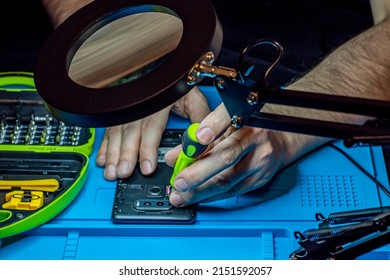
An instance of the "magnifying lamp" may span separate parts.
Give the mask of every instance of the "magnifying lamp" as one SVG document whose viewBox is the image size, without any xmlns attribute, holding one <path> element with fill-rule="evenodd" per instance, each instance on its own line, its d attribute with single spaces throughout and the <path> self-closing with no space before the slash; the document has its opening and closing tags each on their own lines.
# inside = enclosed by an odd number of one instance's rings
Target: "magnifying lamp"
<svg viewBox="0 0 390 280">
<path fill-rule="evenodd" d="M 35 84 L 48 110 L 56 117 L 70 124 L 92 127 L 103 127 L 121 124 L 142 118 L 158 111 L 172 104 L 183 96 L 194 86 L 201 83 L 204 78 L 212 79 L 231 118 L 232 126 L 238 128 L 245 125 L 335 138 L 344 139 L 347 146 L 363 143 L 375 144 L 388 143 L 390 139 L 389 127 L 390 103 L 388 102 L 308 92 L 294 91 L 267 84 L 267 77 L 283 55 L 283 47 L 277 42 L 270 40 L 257 40 L 243 50 L 240 56 L 237 69 L 213 65 L 222 46 L 222 28 L 214 8 L 208 0 L 187 1 L 151 0 L 121 0 L 113 1 L 95 0 L 71 16 L 56 29 L 45 44 L 38 59 L 35 74 Z M 362 125 L 346 124 L 265 113 L 260 110 L 266 102 L 276 104 L 371 116 L 382 121 L 368 122 Z M 251 66 L 245 61 L 248 53 L 262 45 L 272 45 L 278 56 L 260 79 L 251 77 Z"/>
<path fill-rule="evenodd" d="M 127 0 L 107 1 L 96 0 L 75 13 L 59 26 L 47 41 L 41 51 L 34 74 L 37 88 L 49 111 L 58 118 L 71 124 L 78 123 L 83 126 L 96 127 L 104 127 L 132 121 L 145 117 L 173 103 L 188 92 L 192 88 L 187 83 L 187 76 L 194 65 L 206 52 L 211 51 L 217 55 L 222 45 L 222 30 L 213 7 L 208 1 L 166 1 L 162 0 L 152 1 Z"/>
</svg>

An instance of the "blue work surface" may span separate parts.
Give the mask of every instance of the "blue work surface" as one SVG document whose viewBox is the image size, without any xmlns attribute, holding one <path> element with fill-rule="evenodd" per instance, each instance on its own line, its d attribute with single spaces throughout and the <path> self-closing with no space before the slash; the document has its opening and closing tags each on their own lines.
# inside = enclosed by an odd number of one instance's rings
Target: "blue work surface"
<svg viewBox="0 0 390 280">
<path fill-rule="evenodd" d="M 4 239 L 0 253 L 0 259 L 115 259 L 135 259 L 139 260 L 152 259 L 194 259 L 199 260 L 222 259 L 288 259 L 290 253 L 299 247 L 293 232 L 319 227 L 314 214 L 321 213 L 326 217 L 329 213 L 390 205 L 390 199 L 383 194 L 374 183 L 338 151 L 330 147 L 324 147 L 308 155 L 279 174 L 269 186 L 252 193 L 235 198 L 199 206 L 195 225 L 134 225 L 112 224 L 111 214 L 116 184 L 103 179 L 103 169 L 95 166 L 95 158 L 104 130 L 97 129 L 95 146 L 91 157 L 87 181 L 79 195 L 66 210 L 50 222 L 22 235 Z M 365 169 L 384 185 L 389 188 L 386 170 L 381 147 L 372 147 L 344 148 L 341 142 L 334 143 L 343 149 Z M 363 259 L 390 259 L 390 244 L 359 257 Z M 216 91 L 210 87 L 202 87 L 203 91 L 207 94 L 214 108 L 219 101 Z M 188 123 L 172 116 L 168 128 L 184 128 Z"/>
</svg>

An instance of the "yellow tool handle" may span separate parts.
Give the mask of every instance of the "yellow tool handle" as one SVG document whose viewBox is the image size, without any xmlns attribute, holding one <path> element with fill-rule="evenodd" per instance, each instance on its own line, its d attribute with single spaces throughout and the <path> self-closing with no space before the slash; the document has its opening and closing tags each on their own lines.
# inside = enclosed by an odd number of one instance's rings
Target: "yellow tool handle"
<svg viewBox="0 0 390 280">
<path fill-rule="evenodd" d="M 37 209 L 41 207 L 44 203 L 44 195 L 42 191 L 22 191 L 18 190 L 20 191 L 12 191 L 7 193 L 6 196 L 6 202 L 2 206 L 3 209 L 14 210 L 21 210 L 32 211 Z"/>
<path fill-rule="evenodd" d="M 9 190 L 13 189 L 26 190 L 35 190 L 39 191 L 52 192 L 56 191 L 59 187 L 59 183 L 58 180 L 51 178 L 47 179 L 43 179 L 27 180 L 0 180 L 0 190 Z"/>
<path fill-rule="evenodd" d="M 196 137 L 196 131 L 200 124 L 198 123 L 192 123 L 184 132 L 181 137 L 182 149 L 177 159 L 175 164 L 173 173 L 171 177 L 170 182 L 171 186 L 174 187 L 174 181 L 178 173 L 196 161 L 197 157 L 207 149 L 207 145 L 203 145 L 199 143 Z"/>
</svg>

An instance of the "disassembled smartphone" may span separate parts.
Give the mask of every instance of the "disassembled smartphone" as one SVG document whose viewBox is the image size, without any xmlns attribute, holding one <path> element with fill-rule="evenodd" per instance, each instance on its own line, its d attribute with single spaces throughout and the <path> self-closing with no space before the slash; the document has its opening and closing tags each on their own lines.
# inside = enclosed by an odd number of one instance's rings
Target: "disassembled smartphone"
<svg viewBox="0 0 390 280">
<path fill-rule="evenodd" d="M 164 160 L 164 156 L 167 151 L 181 142 L 181 136 L 184 130 L 176 129 L 165 129 L 158 152 L 158 162 L 156 170 L 151 176 L 144 176 L 140 171 L 139 165 L 137 165 L 132 175 L 128 178 L 117 180 L 117 184 L 112 213 L 112 223 L 125 224 L 190 224 L 195 222 L 196 216 L 196 210 L 194 206 L 190 206 L 178 208 L 171 205 L 169 201 L 169 196 L 172 187 L 168 184 L 173 171 L 173 169 L 166 164 Z"/>
</svg>

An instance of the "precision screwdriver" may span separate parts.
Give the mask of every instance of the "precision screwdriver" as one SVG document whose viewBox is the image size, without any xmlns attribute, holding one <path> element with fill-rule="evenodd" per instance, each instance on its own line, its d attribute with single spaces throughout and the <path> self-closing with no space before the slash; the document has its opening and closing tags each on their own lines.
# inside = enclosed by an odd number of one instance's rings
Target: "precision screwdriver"
<svg viewBox="0 0 390 280">
<path fill-rule="evenodd" d="M 192 123 L 184 132 L 181 138 L 182 149 L 176 161 L 172 175 L 170 181 L 171 186 L 174 187 L 174 181 L 178 173 L 196 161 L 197 157 L 203 152 L 205 151 L 208 145 L 203 145 L 199 143 L 196 137 L 196 133 L 198 126 L 199 128 L 199 123 Z"/>
</svg>

